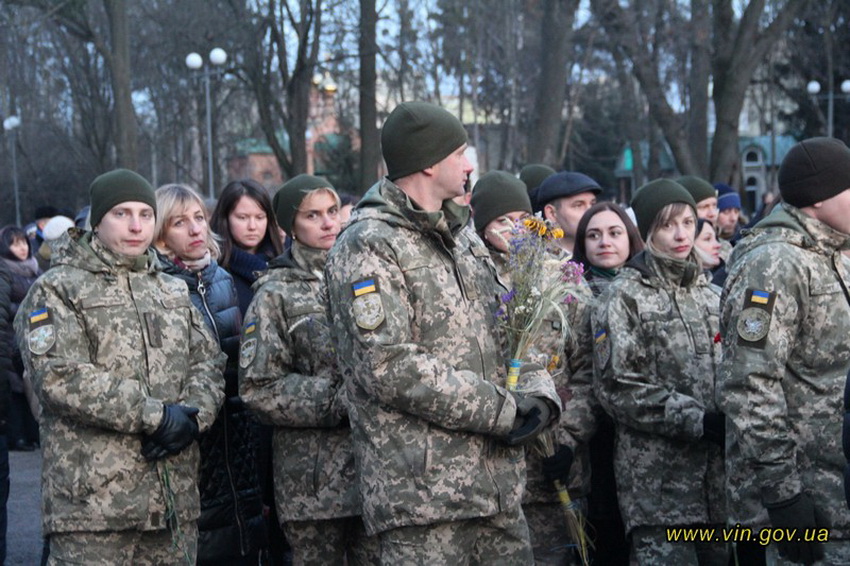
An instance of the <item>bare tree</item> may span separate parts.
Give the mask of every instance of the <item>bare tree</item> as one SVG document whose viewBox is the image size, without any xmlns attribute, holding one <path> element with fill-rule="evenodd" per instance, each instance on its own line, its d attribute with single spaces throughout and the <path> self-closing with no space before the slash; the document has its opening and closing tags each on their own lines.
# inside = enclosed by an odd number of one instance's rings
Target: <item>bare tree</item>
<svg viewBox="0 0 850 566">
<path fill-rule="evenodd" d="M 359 103 L 361 148 L 360 153 L 360 191 L 365 191 L 376 179 L 380 157 L 380 150 L 377 125 L 376 86 L 377 75 L 376 70 L 377 49 L 376 34 L 377 16 L 375 4 L 375 0 L 360 0 L 360 18 L 359 51 L 360 66 L 359 70 L 360 84 Z"/>
</svg>

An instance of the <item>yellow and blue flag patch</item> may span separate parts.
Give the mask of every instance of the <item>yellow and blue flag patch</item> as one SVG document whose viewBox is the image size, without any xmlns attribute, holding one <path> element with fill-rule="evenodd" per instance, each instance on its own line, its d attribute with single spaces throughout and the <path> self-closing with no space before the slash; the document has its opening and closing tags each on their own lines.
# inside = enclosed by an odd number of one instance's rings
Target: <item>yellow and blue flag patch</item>
<svg viewBox="0 0 850 566">
<path fill-rule="evenodd" d="M 46 308 L 41 308 L 30 313 L 29 318 L 30 325 L 49 319 L 49 310 Z"/>
<path fill-rule="evenodd" d="M 754 303 L 767 305 L 770 299 L 770 293 L 760 290 L 753 289 L 752 291 L 751 300 Z"/>
<path fill-rule="evenodd" d="M 253 321 L 245 325 L 244 331 L 244 335 L 249 335 L 255 331 L 256 329 L 256 322 Z"/>
<path fill-rule="evenodd" d="M 377 286 L 374 279 L 371 278 L 352 284 L 352 288 L 354 297 L 358 297 L 366 294 L 376 292 L 377 290 Z"/>
</svg>

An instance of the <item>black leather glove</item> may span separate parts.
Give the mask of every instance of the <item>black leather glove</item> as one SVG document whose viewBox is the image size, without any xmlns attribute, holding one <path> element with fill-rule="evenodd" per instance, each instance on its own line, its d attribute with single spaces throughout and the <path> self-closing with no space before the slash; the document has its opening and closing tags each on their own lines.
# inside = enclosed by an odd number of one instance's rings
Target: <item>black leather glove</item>
<svg viewBox="0 0 850 566">
<path fill-rule="evenodd" d="M 143 438 L 142 447 L 142 455 L 147 460 L 157 460 L 173 454 L 178 454 L 199 437 L 199 429 L 196 418 L 199 411 L 197 408 L 173 404 L 164 406 L 162 421 L 154 433 Z"/>
<path fill-rule="evenodd" d="M 540 398 L 514 394 L 517 401 L 517 408 L 516 417 L 513 426 L 506 439 L 507 444 L 513 446 L 528 443 L 536 437 L 550 421 L 551 411 L 546 401 Z"/>
<path fill-rule="evenodd" d="M 554 455 L 542 459 L 542 471 L 547 482 L 554 484 L 555 480 L 560 481 L 563 487 L 567 487 L 569 483 L 569 473 L 573 462 L 574 456 L 573 450 L 569 446 L 563 445 L 558 445 Z"/>
<path fill-rule="evenodd" d="M 809 496 L 803 492 L 791 499 L 774 505 L 766 506 L 767 508 L 772 527 L 779 529 L 797 529 L 797 536 L 800 540 L 777 542 L 779 555 L 795 563 L 812 564 L 824 557 L 824 551 L 820 542 L 805 540 L 803 529 L 815 529 L 826 524 L 820 517 Z"/>
<path fill-rule="evenodd" d="M 726 425 L 725 415 L 723 413 L 709 412 L 705 412 L 703 419 L 703 439 L 718 445 L 721 449 L 725 449 Z"/>
</svg>

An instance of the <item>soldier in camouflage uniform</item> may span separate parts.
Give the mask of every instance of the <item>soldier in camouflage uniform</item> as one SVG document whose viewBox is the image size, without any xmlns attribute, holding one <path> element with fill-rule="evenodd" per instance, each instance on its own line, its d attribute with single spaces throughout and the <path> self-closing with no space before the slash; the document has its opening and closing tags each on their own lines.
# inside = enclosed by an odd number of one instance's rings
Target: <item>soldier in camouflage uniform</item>
<svg viewBox="0 0 850 566">
<path fill-rule="evenodd" d="M 50 564 L 194 564 L 199 504 L 197 481 L 199 458 L 196 436 L 212 424 L 223 399 L 223 355 L 206 328 L 201 314 L 191 305 L 185 283 L 160 272 L 154 251 L 148 248 L 154 235 L 155 197 L 149 183 L 134 172 L 119 169 L 96 178 L 91 187 L 93 233 L 70 230 L 54 247 L 53 267 L 33 285 L 14 322 L 24 361 L 41 404 L 43 529 L 50 541 Z"/>
<path fill-rule="evenodd" d="M 764 506 L 773 528 L 829 529 L 829 543 L 823 545 L 817 538 L 770 545 L 768 553 L 778 552 L 793 562 L 811 563 L 822 557 L 827 564 L 850 564 L 850 517 L 842 493 L 843 464 L 841 438 L 843 388 L 850 363 L 850 311 L 847 272 L 840 253 L 850 247 L 850 150 L 836 138 L 812 138 L 795 145 L 784 158 L 777 177 L 784 202 L 754 227 L 735 247 L 722 297 L 723 360 L 719 401 L 730 420 L 739 451 L 729 463 L 729 491 L 738 514 L 755 518 Z"/>
<path fill-rule="evenodd" d="M 330 254 L 326 270 L 334 339 L 345 374 L 367 531 L 380 535 L 382 564 L 528 564 L 533 561 L 527 527 L 520 504 L 525 478 L 523 450 L 517 443 L 530 441 L 560 414 L 560 402 L 550 377 L 540 366 L 525 366 L 520 383 L 524 394 L 510 394 L 505 388 L 507 358 L 494 316 L 500 290 L 487 249 L 467 224 L 469 210 L 450 201 L 461 194 L 471 167 L 464 154 L 468 136 L 459 121 L 445 110 L 423 102 L 400 104 L 389 116 L 382 131 L 382 147 L 389 174 L 365 194 Z"/>
<path fill-rule="evenodd" d="M 533 448 L 526 450 L 527 482 L 523 500 L 523 509 L 529 528 L 533 548 L 535 564 L 561 565 L 576 562 L 577 556 L 572 550 L 575 544 L 568 535 L 563 510 L 553 486 L 553 479 L 560 479 L 568 488 L 572 501 L 583 508 L 589 491 L 590 477 L 587 442 L 594 433 L 596 421 L 592 412 L 596 404 L 592 391 L 592 367 L 591 344 L 588 334 L 591 293 L 587 287 L 578 287 L 573 301 L 564 305 L 564 314 L 570 323 L 567 344 L 562 344 L 561 317 L 554 311 L 544 325 L 544 334 L 533 347 L 539 362 L 548 368 L 565 407 L 555 432 L 558 451 L 554 456 L 544 458 Z M 475 228 L 487 246 L 501 280 L 510 287 L 509 241 L 518 221 L 531 215 L 532 206 L 523 182 L 507 172 L 491 171 L 482 176 L 473 188 L 472 205 Z M 561 277 L 561 262 L 553 258 L 551 277 Z"/>
<path fill-rule="evenodd" d="M 293 550 L 293 563 L 334 566 L 346 562 L 352 566 L 378 563 L 378 540 L 366 535 L 361 518 L 361 507 L 342 377 L 336 358 L 322 295 L 323 271 L 328 252 L 340 230 L 339 197 L 327 181 L 310 175 L 300 175 L 285 183 L 274 198 L 278 224 L 293 238 L 292 247 L 270 263 L 268 272 L 255 284 L 255 295 L 246 314 L 240 357 L 240 391 L 245 402 L 266 422 L 275 426 L 273 445 L 275 497 L 279 517 Z"/>
<path fill-rule="evenodd" d="M 726 564 L 725 544 L 668 542 L 665 527 L 708 525 L 721 527 L 725 517 L 723 482 L 724 419 L 714 404 L 715 368 L 721 349 L 717 343 L 719 298 L 702 274 L 693 251 L 696 223 L 696 203 L 684 188 L 670 180 L 657 180 L 637 190 L 631 204 L 647 248 L 626 264 L 601 297 L 593 316 L 595 387 L 599 401 L 616 422 L 615 468 L 620 506 L 632 546 L 632 559 L 639 564 Z"/>
</svg>

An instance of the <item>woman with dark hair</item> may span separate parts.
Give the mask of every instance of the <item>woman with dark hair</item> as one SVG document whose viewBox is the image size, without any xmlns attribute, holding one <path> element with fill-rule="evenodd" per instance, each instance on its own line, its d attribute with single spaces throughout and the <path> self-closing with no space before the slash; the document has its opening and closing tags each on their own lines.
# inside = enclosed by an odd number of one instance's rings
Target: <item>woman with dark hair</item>
<svg viewBox="0 0 850 566">
<path fill-rule="evenodd" d="M 42 272 L 31 250 L 31 244 L 24 231 L 19 227 L 11 225 L 3 228 L 0 232 L 0 258 L 6 266 L 11 278 L 11 313 L 13 318 L 30 287 Z M 39 443 L 39 433 L 38 426 L 25 393 L 25 385 L 23 377 L 24 369 L 20 351 L 14 339 L 12 347 L 13 373 L 9 375 L 11 391 L 7 430 L 7 442 L 10 450 L 29 451 L 35 450 Z"/>
<path fill-rule="evenodd" d="M 715 226 L 711 221 L 704 219 L 699 219 L 697 225 L 697 235 L 694 249 L 701 264 L 706 271 L 707 276 L 711 282 L 721 288 L 723 287 L 727 274 L 725 263 L 722 256 L 722 246 Z"/>
<path fill-rule="evenodd" d="M 283 247 L 270 198 L 267 190 L 257 182 L 249 179 L 229 182 L 223 189 L 211 219 L 211 228 L 222 238 L 220 263 L 233 277 L 239 300 L 240 311 L 244 314 L 252 298 L 251 287 L 261 273 L 267 269 L 268 261 L 282 253 Z"/>
<path fill-rule="evenodd" d="M 637 229 L 622 207 L 612 202 L 601 202 L 592 206 L 584 213 L 577 226 L 573 260 L 583 265 L 586 279 L 595 296 L 599 296 L 627 261 L 643 250 L 644 246 Z M 591 489 L 588 501 L 588 521 L 596 531 L 594 554 L 595 563 L 616 566 L 629 564 L 629 551 L 618 503 L 614 470 L 614 421 L 596 404 L 596 432 L 589 444 L 591 476 Z"/>
<path fill-rule="evenodd" d="M 727 565 L 727 545 L 704 541 L 674 542 L 666 537 L 671 528 L 696 525 L 720 529 L 726 520 L 724 478 L 725 418 L 715 402 L 716 372 L 721 354 L 719 339 L 719 296 L 704 277 L 694 250 L 697 220 L 697 202 L 681 184 L 662 178 L 641 187 L 630 202 L 647 248 L 629 261 L 606 289 L 593 314 L 594 386 L 599 402 L 616 422 L 614 464 L 619 505 L 631 543 L 632 564 Z"/>
<path fill-rule="evenodd" d="M 576 235 L 576 242 L 572 259 L 584 266 L 586 279 L 594 290 L 594 294 L 598 295 L 606 282 L 610 281 L 624 264 L 644 248 L 644 244 L 636 227 L 621 206 L 611 202 L 600 202 L 589 208 L 578 223 Z"/>
</svg>

